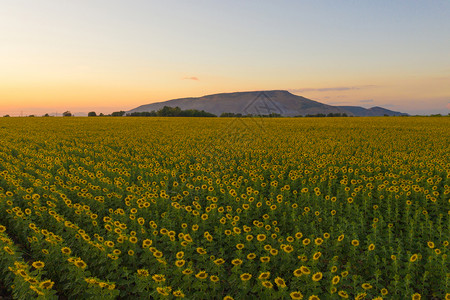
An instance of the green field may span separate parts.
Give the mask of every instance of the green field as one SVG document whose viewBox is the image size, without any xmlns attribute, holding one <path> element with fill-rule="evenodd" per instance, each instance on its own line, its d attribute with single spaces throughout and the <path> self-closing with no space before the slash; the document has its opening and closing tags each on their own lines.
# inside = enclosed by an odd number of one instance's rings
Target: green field
<svg viewBox="0 0 450 300">
<path fill-rule="evenodd" d="M 4 295 L 20 299 L 34 298 L 107 299 L 111 298 L 166 299 L 181 297 L 195 299 L 450 299 L 450 276 L 448 259 L 450 231 L 450 117 L 308 118 L 106 118 L 0 118 L 0 288 Z"/>
</svg>

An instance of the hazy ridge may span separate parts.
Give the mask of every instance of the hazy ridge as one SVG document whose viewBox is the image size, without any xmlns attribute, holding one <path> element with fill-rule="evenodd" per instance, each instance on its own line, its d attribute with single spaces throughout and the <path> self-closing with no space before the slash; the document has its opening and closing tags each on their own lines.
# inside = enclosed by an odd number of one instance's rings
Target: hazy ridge
<svg viewBox="0 0 450 300">
<path fill-rule="evenodd" d="M 273 113 L 279 114 L 283 116 L 303 116 L 310 115 L 336 113 L 345 114 L 352 116 L 382 116 L 387 115 L 392 116 L 407 115 L 407 114 L 390 110 L 380 107 L 373 107 L 368 109 L 356 106 L 334 106 L 325 104 L 300 96 L 295 95 L 285 90 L 273 90 L 269 91 L 258 91 L 225 93 L 215 94 L 198 97 L 182 98 L 142 105 L 126 112 L 128 114 L 135 112 L 144 112 L 157 111 L 165 106 L 178 107 L 183 110 L 191 109 L 202 110 L 212 113 L 219 116 L 223 113 L 227 113 L 261 115 L 267 115 Z"/>
</svg>

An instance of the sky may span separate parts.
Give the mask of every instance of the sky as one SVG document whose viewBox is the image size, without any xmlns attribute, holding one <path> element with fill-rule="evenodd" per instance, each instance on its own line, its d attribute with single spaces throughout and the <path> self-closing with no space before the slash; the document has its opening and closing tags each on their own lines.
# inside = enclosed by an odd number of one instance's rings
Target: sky
<svg viewBox="0 0 450 300">
<path fill-rule="evenodd" d="M 393 110 L 415 114 L 450 113 L 450 0 L 404 1 L 381 0 L 313 1 L 233 0 L 222 1 L 208 0 L 161 1 L 141 0 L 128 1 L 108 0 L 0 0 L 0 115 L 59 114 L 67 110 L 75 113 L 93 111 L 107 113 L 120 110 L 128 110 L 144 104 L 185 97 L 196 97 L 216 93 L 265 90 L 284 90 L 330 105 L 380 106 Z"/>
</svg>

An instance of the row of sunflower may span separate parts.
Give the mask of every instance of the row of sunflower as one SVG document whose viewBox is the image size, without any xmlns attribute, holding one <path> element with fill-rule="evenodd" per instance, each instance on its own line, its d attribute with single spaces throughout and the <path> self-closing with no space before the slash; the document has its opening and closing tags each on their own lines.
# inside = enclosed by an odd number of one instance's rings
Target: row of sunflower
<svg viewBox="0 0 450 300">
<path fill-rule="evenodd" d="M 266 299 L 360 299 L 449 298 L 448 241 L 450 230 L 449 181 L 450 167 L 447 147 L 450 142 L 448 120 L 435 118 L 273 119 L 269 120 L 218 119 L 210 120 L 169 118 L 81 119 L 17 119 L 1 120 L 0 167 L 0 220 L 31 259 L 42 262 L 45 273 L 54 283 L 53 288 L 61 296 L 88 298 L 144 297 L 205 299 L 210 298 L 245 299 L 251 297 Z"/>
<path fill-rule="evenodd" d="M 19 299 L 35 298 L 50 299 L 56 299 L 56 292 L 53 288 L 54 282 L 48 279 L 45 279 L 45 271 L 42 270 L 45 265 L 42 261 L 38 261 L 30 262 L 31 266 L 24 260 L 20 252 L 20 248 L 16 245 L 12 239 L 5 233 L 6 229 L 5 225 L 0 225 L 0 249 L 1 253 L 0 258 L 0 273 L 3 283 L 9 287 L 14 298 Z"/>
</svg>

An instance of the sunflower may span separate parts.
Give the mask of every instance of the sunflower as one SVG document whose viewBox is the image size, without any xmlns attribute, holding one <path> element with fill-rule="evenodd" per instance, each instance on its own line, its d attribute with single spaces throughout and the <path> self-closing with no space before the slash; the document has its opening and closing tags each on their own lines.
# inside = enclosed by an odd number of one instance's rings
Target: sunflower
<svg viewBox="0 0 450 300">
<path fill-rule="evenodd" d="M 384 296 L 388 294 L 388 290 L 386 288 L 382 288 L 384 289 L 381 289 L 381 294 Z"/>
<path fill-rule="evenodd" d="M 363 289 L 366 290 L 370 289 L 373 287 L 368 283 L 363 283 L 362 286 Z"/>
<path fill-rule="evenodd" d="M 347 293 L 347 292 L 340 290 L 342 291 L 338 291 L 338 295 L 343 298 L 347 299 L 349 296 Z"/>
<path fill-rule="evenodd" d="M 355 300 L 360 300 L 364 299 L 367 294 L 368 293 L 358 293 L 355 298 Z"/>
<path fill-rule="evenodd" d="M 316 245 L 321 245 L 323 243 L 323 239 L 319 237 L 320 238 L 316 238 L 314 242 L 315 242 Z"/>
<path fill-rule="evenodd" d="M 413 254 L 410 258 L 409 260 L 410 262 L 414 262 L 417 261 L 418 257 L 418 255 L 417 254 Z"/>
<path fill-rule="evenodd" d="M 239 251 L 240 250 L 244 248 L 244 244 L 240 244 L 242 243 L 238 244 L 237 243 L 236 247 Z"/>
<path fill-rule="evenodd" d="M 309 297 L 308 300 L 320 300 L 320 299 L 317 295 L 313 295 Z"/>
<path fill-rule="evenodd" d="M 273 284 L 269 281 L 263 281 L 262 284 L 264 287 L 269 289 L 273 288 Z"/>
<path fill-rule="evenodd" d="M 373 243 L 369 245 L 368 248 L 369 251 L 373 251 L 375 249 L 375 245 Z"/>
<path fill-rule="evenodd" d="M 313 260 L 317 260 L 321 257 L 322 253 L 320 252 L 316 252 L 313 256 Z"/>
<path fill-rule="evenodd" d="M 147 277 L 149 276 L 149 274 L 148 270 L 144 269 L 139 269 L 137 270 L 138 276 Z"/>
<path fill-rule="evenodd" d="M 160 282 L 164 282 L 166 280 L 165 275 L 161 274 L 156 274 L 152 276 L 152 278 L 155 282 L 159 283 Z"/>
<path fill-rule="evenodd" d="M 185 275 L 191 275 L 193 272 L 193 270 L 189 268 L 186 269 L 181 272 Z"/>
<path fill-rule="evenodd" d="M 207 253 L 207 251 L 203 248 L 199 247 L 195 250 L 201 255 L 203 255 Z"/>
<path fill-rule="evenodd" d="M 270 276 L 270 272 L 262 272 L 258 277 L 259 280 L 267 280 Z"/>
<path fill-rule="evenodd" d="M 61 251 L 63 254 L 70 255 L 71 253 L 71 249 L 68 247 L 63 247 L 62 249 L 61 247 Z"/>
<path fill-rule="evenodd" d="M 37 262 L 33 262 L 32 265 L 34 268 L 39 269 L 43 268 L 45 266 L 44 262 L 40 261 L 35 261 Z"/>
<path fill-rule="evenodd" d="M 241 280 L 243 281 L 247 281 L 251 279 L 252 277 L 253 276 L 249 273 L 244 273 L 240 275 Z"/>
<path fill-rule="evenodd" d="M 184 256 L 184 252 L 182 251 L 178 252 L 177 251 L 176 258 L 178 259 L 182 259 Z"/>
<path fill-rule="evenodd" d="M 210 276 L 210 280 L 215 283 L 219 281 L 219 277 L 215 275 L 211 275 L 213 276 Z"/>
<path fill-rule="evenodd" d="M 164 296 L 169 296 L 169 292 L 171 292 L 166 288 L 168 287 L 157 287 L 156 289 L 158 293 Z"/>
<path fill-rule="evenodd" d="M 39 295 L 44 295 L 44 293 L 38 289 L 33 285 L 31 285 L 28 287 Z"/>
<path fill-rule="evenodd" d="M 287 245 L 283 248 L 284 252 L 289 253 L 291 253 L 294 249 L 291 245 Z"/>
<path fill-rule="evenodd" d="M 173 292 L 173 296 L 177 298 L 184 298 L 185 296 L 185 294 L 180 290 L 175 291 Z"/>
<path fill-rule="evenodd" d="M 306 238 L 302 241 L 302 244 L 306 246 L 306 245 L 310 244 L 310 239 Z"/>
<path fill-rule="evenodd" d="M 185 265 L 185 260 L 176 260 L 175 264 L 177 267 L 181 267 Z"/>
<path fill-rule="evenodd" d="M 321 272 L 316 272 L 318 273 L 313 274 L 312 279 L 314 281 L 320 281 L 322 279 L 323 275 Z"/>
<path fill-rule="evenodd" d="M 26 281 L 33 285 L 37 284 L 38 283 L 40 282 L 35 278 L 33 277 L 29 277 L 29 276 L 25 278 Z"/>
<path fill-rule="evenodd" d="M 345 236 L 343 235 L 345 234 L 341 234 L 338 238 L 338 240 L 339 242 L 343 240 Z"/>
<path fill-rule="evenodd" d="M 263 263 L 266 263 L 270 261 L 270 257 L 266 256 L 262 257 L 260 257 L 260 261 Z"/>
<path fill-rule="evenodd" d="M 274 281 L 277 286 L 281 288 L 285 288 L 286 287 L 286 283 L 285 283 L 284 279 L 283 279 L 279 277 L 276 277 Z"/>
<path fill-rule="evenodd" d="M 142 245 L 143 248 L 147 248 L 151 246 L 152 244 L 152 240 L 148 239 L 144 239 L 146 240 L 143 240 Z"/>
<path fill-rule="evenodd" d="M 264 234 L 258 234 L 257 236 L 257 240 L 260 241 L 260 242 L 265 240 L 266 239 L 266 235 Z"/>
<path fill-rule="evenodd" d="M 301 269 L 297 269 L 293 271 L 293 273 L 295 277 L 299 277 L 303 275 L 303 273 Z"/>
<path fill-rule="evenodd" d="M 254 253 L 250 253 L 247 255 L 247 259 L 252 260 L 256 258 L 256 254 Z"/>
<path fill-rule="evenodd" d="M 194 276 L 197 278 L 202 280 L 207 278 L 208 277 L 208 273 L 205 272 L 205 271 L 201 271 L 199 272 Z"/>
<path fill-rule="evenodd" d="M 83 260 L 77 260 L 74 262 L 75 266 L 77 266 L 77 267 L 82 269 L 86 268 L 87 265 L 86 264 Z"/>
<path fill-rule="evenodd" d="M 416 293 L 412 295 L 412 300 L 420 300 L 421 298 L 421 294 L 417 293 Z"/>
<path fill-rule="evenodd" d="M 351 244 L 356 247 L 357 246 L 359 246 L 359 241 L 357 240 L 352 240 Z"/>
<path fill-rule="evenodd" d="M 276 249 L 271 249 L 270 252 L 271 255 L 274 256 L 278 255 L 278 252 L 280 252 Z"/>
<path fill-rule="evenodd" d="M 334 276 L 332 280 L 332 284 L 335 285 L 339 283 L 340 279 L 341 278 L 337 275 L 338 276 Z"/>
<path fill-rule="evenodd" d="M 291 299 L 296 300 L 304 299 L 303 298 L 303 297 L 302 293 L 298 291 L 293 291 L 295 292 L 291 292 L 290 295 Z"/>
<path fill-rule="evenodd" d="M 228 295 L 224 297 L 223 300 L 234 300 L 234 298 Z"/>
<path fill-rule="evenodd" d="M 303 274 L 307 275 L 311 273 L 310 269 L 309 268 L 305 266 L 301 266 L 300 269 Z"/>
<path fill-rule="evenodd" d="M 225 262 L 225 260 L 221 258 L 217 259 L 213 261 L 215 264 L 219 266 L 220 265 L 224 264 Z"/>
<path fill-rule="evenodd" d="M 242 260 L 240 259 L 234 259 L 233 258 L 232 263 L 234 266 L 238 266 L 242 264 Z"/>
</svg>

